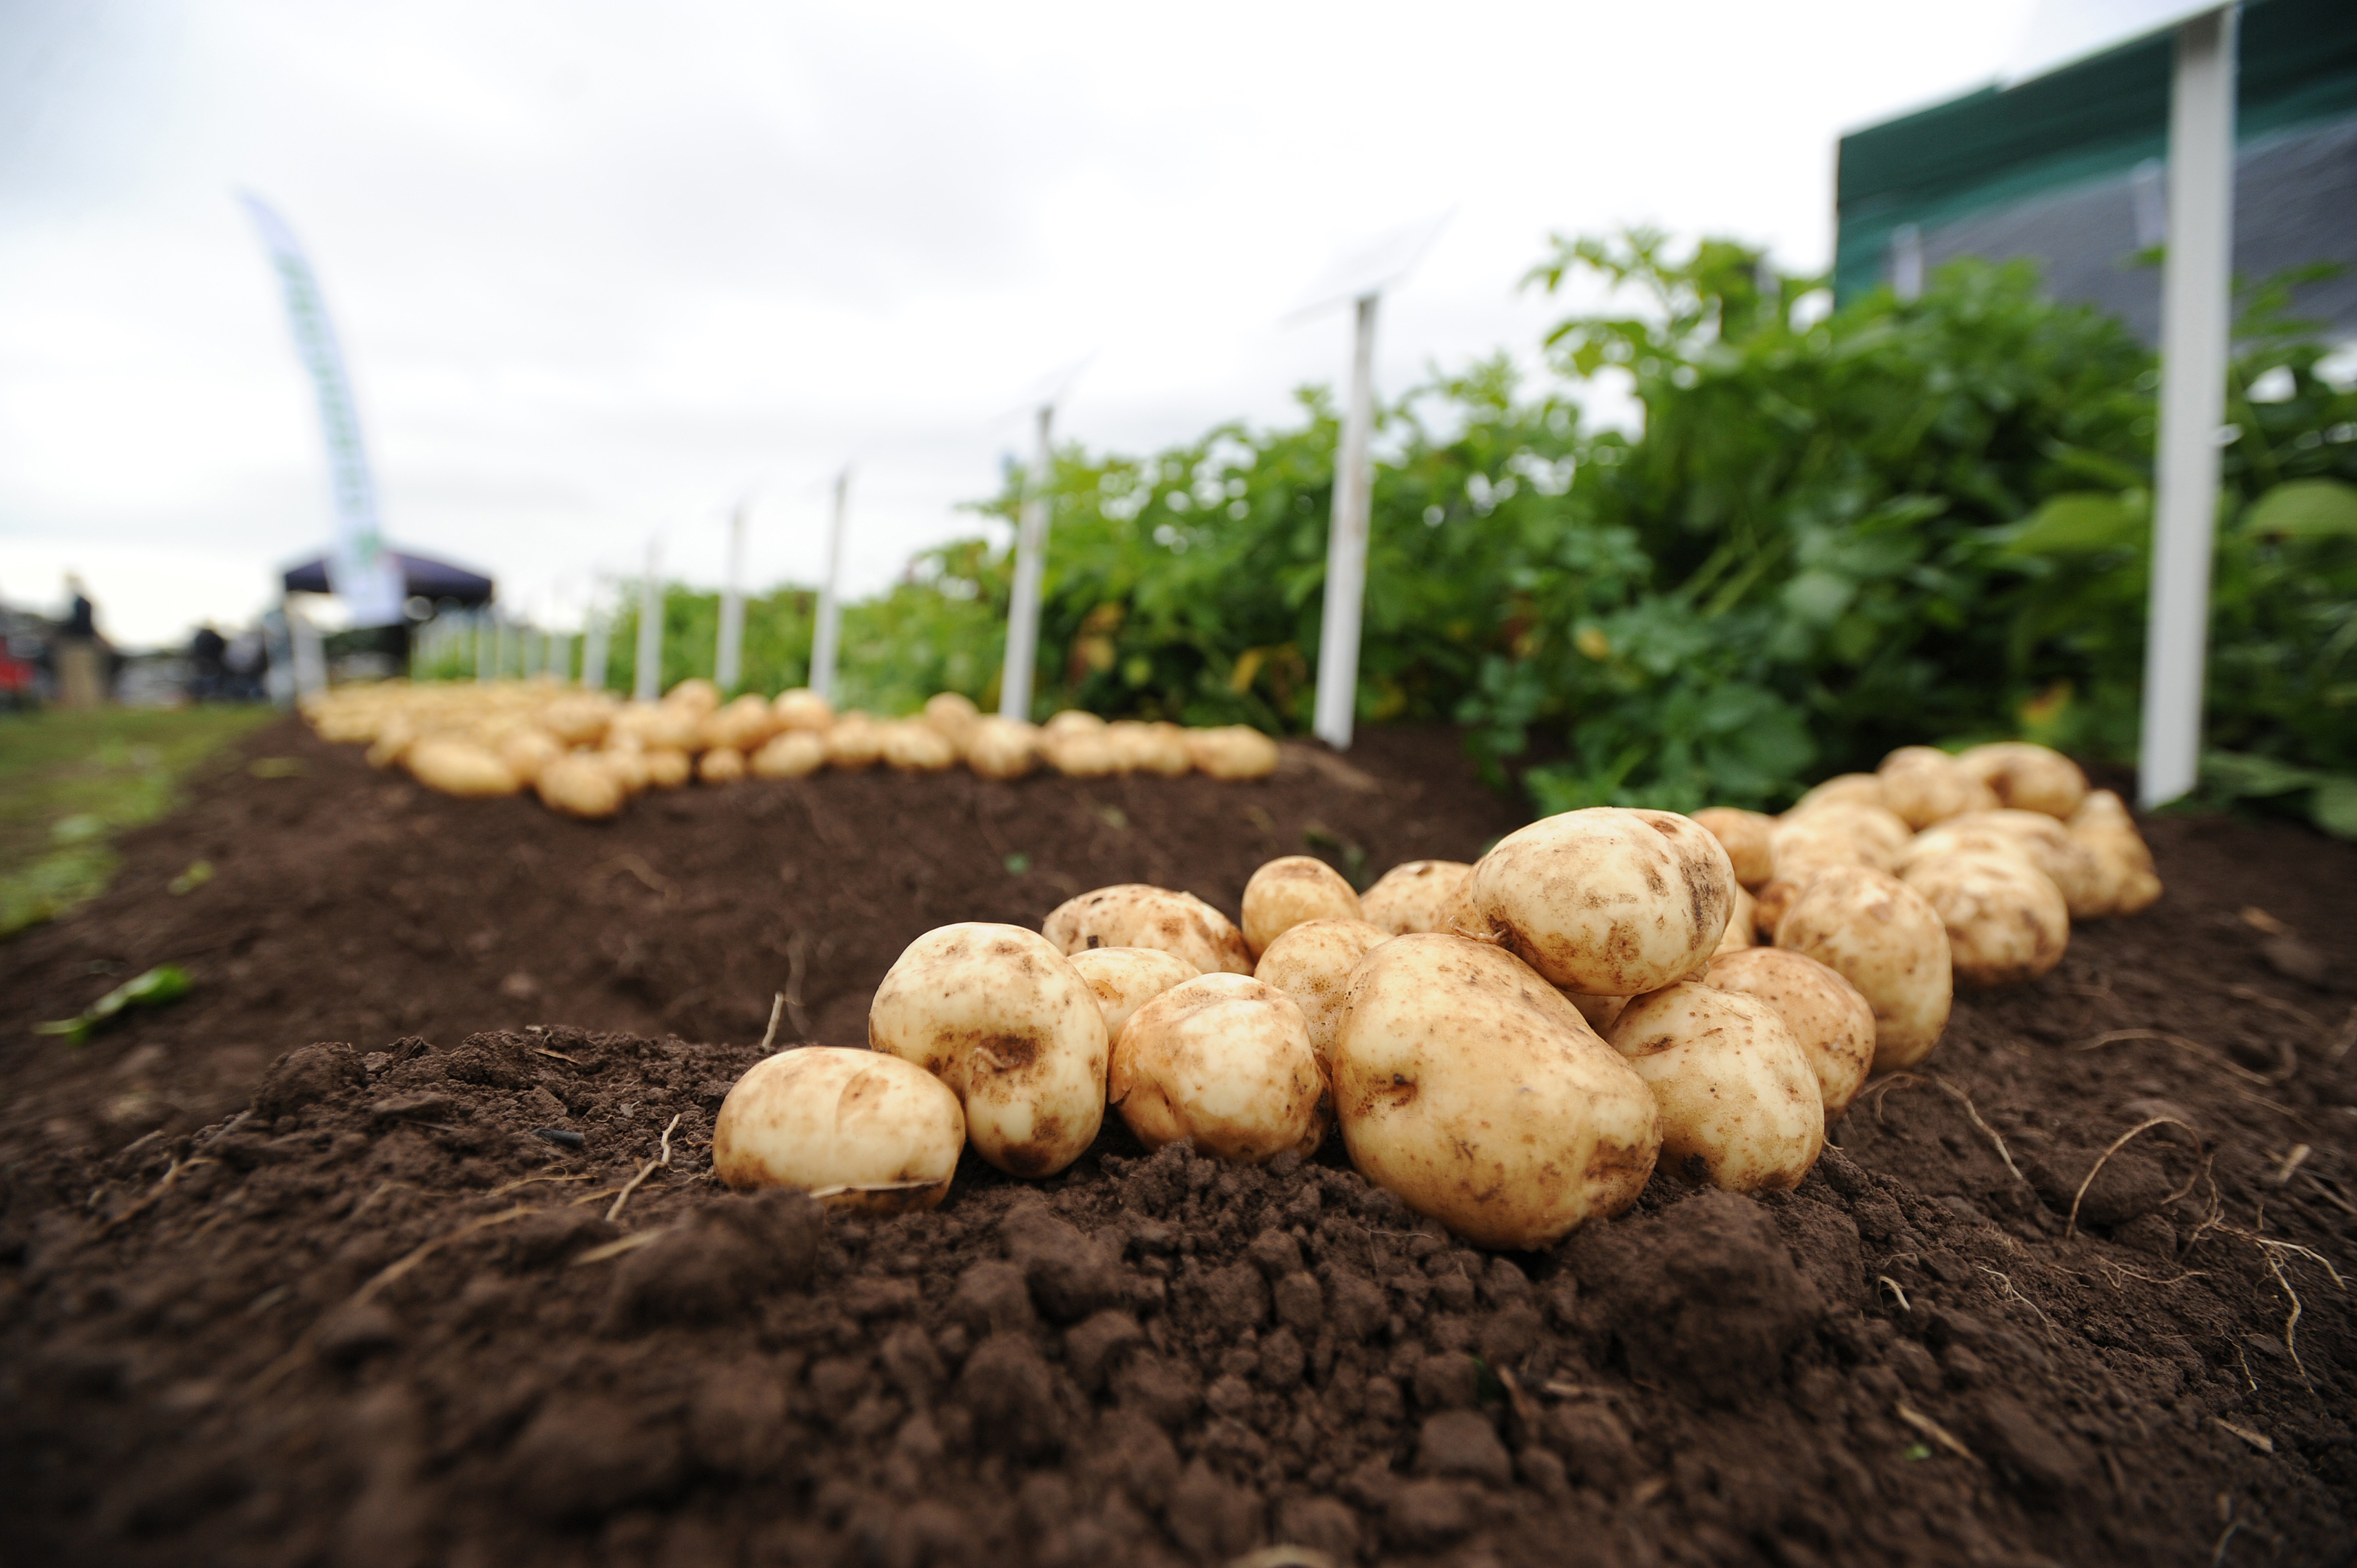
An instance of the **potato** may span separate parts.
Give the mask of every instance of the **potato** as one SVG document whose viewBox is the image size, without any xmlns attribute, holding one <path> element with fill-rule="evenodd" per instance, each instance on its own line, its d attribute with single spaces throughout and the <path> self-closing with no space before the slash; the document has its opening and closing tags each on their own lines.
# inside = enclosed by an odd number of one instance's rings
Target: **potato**
<svg viewBox="0 0 2357 1568">
<path fill-rule="evenodd" d="M 1253 961 L 1241 932 L 1218 910 L 1191 895 L 1140 883 L 1100 888 L 1070 899 L 1051 912 L 1042 926 L 1045 938 L 1066 955 L 1098 947 L 1146 947 L 1176 954 L 1204 972 L 1252 973 Z"/>
<path fill-rule="evenodd" d="M 911 772 L 936 772 L 953 767 L 959 756 L 954 743 L 938 729 L 922 721 L 909 720 L 882 725 L 882 759 L 895 770 Z"/>
<path fill-rule="evenodd" d="M 1876 1049 L 1876 1020 L 1871 1006 L 1855 986 L 1834 970 L 1803 953 L 1762 946 L 1716 957 L 1704 983 L 1717 989 L 1749 996 L 1773 1008 L 1799 1045 L 1814 1073 L 1828 1123 L 1840 1117 L 1866 1080 Z"/>
<path fill-rule="evenodd" d="M 1321 1073 L 1329 1073 L 1332 1043 L 1341 1022 L 1350 977 L 1361 959 L 1393 934 L 1365 921 L 1346 918 L 1317 918 L 1292 926 L 1272 941 L 1259 956 L 1254 977 L 1286 993 L 1301 1010 Z"/>
<path fill-rule="evenodd" d="M 700 677 L 684 679 L 674 685 L 662 698 L 664 703 L 690 713 L 698 720 L 716 710 L 721 704 L 721 693 L 714 682 Z"/>
<path fill-rule="evenodd" d="M 1899 747 L 1885 757 L 1878 770 L 1888 807 L 1911 829 L 1920 830 L 1965 811 L 1992 809 L 1999 803 L 1990 788 L 1959 767 L 1950 755 L 1931 746 Z"/>
<path fill-rule="evenodd" d="M 1018 779 L 1030 772 L 1036 763 L 1039 733 L 1035 725 L 994 716 L 979 720 L 966 744 L 966 759 L 973 771 L 983 778 L 1004 779 Z"/>
<path fill-rule="evenodd" d="M 1733 808 L 1713 807 L 1695 811 L 1693 819 L 1717 837 L 1727 853 L 1738 883 L 1754 888 L 1774 875 L 1770 833 L 1775 820 L 1760 813 Z"/>
<path fill-rule="evenodd" d="M 1292 854 L 1265 863 L 1249 879 L 1242 899 L 1241 924 L 1246 946 L 1255 958 L 1278 936 L 1292 926 L 1311 919 L 1361 919 L 1362 912 L 1358 896 L 1340 874 L 1316 857 Z"/>
<path fill-rule="evenodd" d="M 1041 726 L 1043 736 L 1057 736 L 1075 733 L 1102 733 L 1109 727 L 1102 717 L 1087 710 L 1065 709 L 1055 714 Z"/>
<path fill-rule="evenodd" d="M 468 741 L 441 736 L 418 740 L 406 752 L 403 761 L 419 783 L 440 792 L 463 798 L 490 798 L 515 794 L 522 784 L 511 769 L 489 748 Z"/>
<path fill-rule="evenodd" d="M 404 715 L 395 714 L 378 726 L 364 756 L 366 762 L 372 768 L 386 768 L 401 761 L 409 748 L 421 736 L 414 721 Z"/>
<path fill-rule="evenodd" d="M 805 729 L 785 729 L 772 738 L 749 758 L 749 770 L 757 777 L 772 779 L 805 777 L 823 766 L 827 758 L 826 742 L 820 735 Z"/>
<path fill-rule="evenodd" d="M 2070 914 L 2061 891 L 2016 847 L 1998 851 L 1964 851 L 1917 858 L 1902 873 L 1902 879 L 1932 905 L 1947 929 L 1954 974 L 1978 985 L 1997 985 L 2033 979 L 2050 972 L 2060 961 L 2068 945 Z"/>
<path fill-rule="evenodd" d="M 1469 863 L 1441 860 L 1416 860 L 1395 865 L 1359 897 L 1363 919 L 1393 934 L 1447 930 L 1447 919 L 1455 908 L 1472 867 Z"/>
<path fill-rule="evenodd" d="M 768 700 L 749 693 L 732 701 L 703 718 L 697 726 L 696 744 L 705 748 L 726 747 L 746 755 L 755 751 L 780 728 Z"/>
<path fill-rule="evenodd" d="M 796 688 L 781 692 L 772 703 L 772 715 L 781 729 L 825 733 L 834 723 L 834 709 L 826 698 L 806 688 Z"/>
<path fill-rule="evenodd" d="M 983 1159 L 1012 1176 L 1032 1178 L 1051 1175 L 1073 1163 L 1097 1135 L 1105 1108 L 1109 1045 L 1102 1009 L 1085 980 L 1046 940 L 1019 927 L 964 922 L 936 929 L 909 944 L 877 989 L 869 1015 L 870 1046 L 919 1064 L 958 1093 L 974 1148 Z"/>
<path fill-rule="evenodd" d="M 1570 1002 L 1510 952 L 1450 934 L 1418 933 L 1397 937 L 1369 951 L 1353 976 L 1331 1058 L 1333 1103 L 1353 1165 L 1362 1175 L 1460 1236 L 1492 1249 L 1548 1245 L 1589 1219 L 1619 1214 L 1637 1199 L 1652 1170 L 1662 1140 L 1654 1096 L 1633 1069 L 1598 1038 Z"/>
<path fill-rule="evenodd" d="M 566 754 L 567 748 L 553 736 L 535 726 L 524 726 L 511 731 L 500 740 L 495 749 L 500 760 L 522 785 L 530 785 L 545 766 Z"/>
<path fill-rule="evenodd" d="M 2088 793 L 2088 782 L 2078 765 L 2057 750 L 2029 743 L 1997 743 L 1971 747 L 1955 757 L 1959 768 L 1988 787 L 2005 807 L 2039 813 L 2056 819 L 2068 819 L 2080 806 Z"/>
<path fill-rule="evenodd" d="M 965 1119 L 955 1092 L 921 1067 L 891 1054 L 812 1045 L 773 1055 L 752 1066 L 727 1092 L 716 1119 L 712 1144 L 714 1174 L 734 1189 L 772 1187 L 805 1191 L 830 1207 L 882 1214 L 931 1208 L 946 1197 L 965 1139 Z"/>
<path fill-rule="evenodd" d="M 1122 771 L 1147 772 L 1168 777 L 1183 775 L 1193 767 L 1185 741 L 1185 732 L 1175 725 L 1123 720 L 1108 725 L 1107 737 L 1112 746 L 1116 763 Z"/>
<path fill-rule="evenodd" d="M 2126 915 L 2139 912 L 2159 897 L 2162 888 L 2149 851 L 2120 798 L 2111 790 L 2092 790 L 2067 825 L 2070 837 L 2094 855 L 2099 871 L 2098 882 L 2090 892 L 2089 904 L 2098 915 Z"/>
<path fill-rule="evenodd" d="M 1890 860 L 1873 841 L 1841 832 L 1836 819 L 1786 818 L 1770 832 L 1777 874 L 1757 890 L 1754 911 L 1755 930 L 1762 939 L 1770 939 L 1784 912 L 1819 874 L 1836 867 L 1861 866 L 1888 871 Z"/>
<path fill-rule="evenodd" d="M 558 813 L 586 820 L 605 819 L 618 814 L 626 798 L 624 783 L 597 753 L 567 753 L 542 768 L 533 785 L 544 804 Z"/>
<path fill-rule="evenodd" d="M 1137 1008 L 1175 985 L 1196 977 L 1201 972 L 1196 966 L 1175 954 L 1147 948 L 1106 947 L 1085 950 L 1071 955 L 1068 961 L 1088 984 L 1103 1015 L 1109 1039 L 1117 1040 L 1122 1029 Z"/>
<path fill-rule="evenodd" d="M 843 715 L 824 735 L 829 766 L 847 771 L 857 771 L 875 765 L 883 756 L 884 728 L 865 714 L 855 710 Z"/>
<path fill-rule="evenodd" d="M 1615 1026 L 1609 1041 L 1651 1088 L 1661 1109 L 1662 1155 L 1691 1175 L 1730 1191 L 1788 1190 L 1800 1183 L 1823 1150 L 1825 1117 L 1819 1084 L 1807 1057 L 1773 1007 L 1757 998 L 1693 983 L 1681 983 L 1632 1000 Z"/>
<path fill-rule="evenodd" d="M 651 770 L 644 753 L 633 746 L 609 746 L 593 754 L 600 767 L 611 777 L 627 796 L 640 794 L 651 786 Z"/>
<path fill-rule="evenodd" d="M 1593 807 L 1544 818 L 1501 840 L 1472 868 L 1466 901 L 1475 935 L 1492 936 L 1555 985 L 1594 995 L 1636 995 L 1675 981 L 1705 962 L 1723 936 L 1736 886 L 1729 859 L 1718 840 L 1690 819 L 1669 812 Z"/>
<path fill-rule="evenodd" d="M 692 763 L 686 750 L 668 747 L 652 747 L 642 753 L 649 783 L 653 788 L 667 789 L 679 788 L 688 782 L 692 770 Z"/>
<path fill-rule="evenodd" d="M 963 756 L 973 733 L 981 721 L 981 714 L 972 700 L 958 693 L 942 692 L 928 699 L 921 713 L 922 722 L 935 730 L 951 744 L 958 755 Z"/>
<path fill-rule="evenodd" d="M 1133 1013 L 1114 1047 L 1109 1080 L 1110 1097 L 1128 1128 L 1150 1149 L 1189 1137 L 1199 1152 L 1240 1163 L 1259 1164 L 1288 1149 L 1304 1155 L 1315 1153 L 1328 1127 L 1319 1109 L 1326 1080 L 1312 1052 L 1302 1012 L 1284 992 L 1250 977 L 1220 972 L 1180 983 Z"/>
<path fill-rule="evenodd" d="M 1068 777 L 1101 778 L 1122 770 L 1107 729 L 1069 725 L 1060 730 L 1043 729 L 1037 743 L 1039 756 L 1056 771 Z"/>
<path fill-rule="evenodd" d="M 1817 804 L 1837 801 L 1855 801 L 1889 809 L 1881 777 L 1875 774 L 1851 773 L 1837 776 L 1824 781 L 1805 792 L 1787 812 L 1788 816 Z"/>
<path fill-rule="evenodd" d="M 1223 780 L 1241 780 L 1265 777 L 1275 770 L 1280 757 L 1275 741 L 1245 725 L 1187 730 L 1185 742 L 1195 768 L 1208 776 Z"/>
<path fill-rule="evenodd" d="M 626 736 L 646 750 L 669 749 L 686 751 L 694 745 L 700 715 L 685 705 L 634 703 L 624 705 L 609 726 L 609 736 Z"/>
<path fill-rule="evenodd" d="M 1893 867 L 1903 876 L 1907 866 L 1914 861 L 1962 851 L 1987 851 L 2022 854 L 2061 891 L 2072 918 L 2088 918 L 2101 912 L 2104 871 L 2095 853 L 2072 838 L 2063 823 L 2043 813 L 2010 809 L 1964 813 L 1916 835 Z"/>
<path fill-rule="evenodd" d="M 1865 996 L 1876 1015 L 1875 1072 L 1910 1067 L 1930 1052 L 1943 1033 L 1953 999 L 1949 939 L 1939 914 L 1921 894 L 1889 874 L 1864 867 L 1835 867 L 1817 875 L 1785 911 L 1774 931 L 1775 946 L 1812 957 L 1842 975 Z"/>
<path fill-rule="evenodd" d="M 1757 911 L 1755 897 L 1738 883 L 1734 891 L 1733 904 L 1725 932 L 1712 958 L 1727 953 L 1749 949 L 1755 945 Z"/>
<path fill-rule="evenodd" d="M 602 741 L 619 705 L 601 693 L 575 693 L 553 700 L 540 715 L 543 725 L 570 746 L 595 746 Z"/>
<path fill-rule="evenodd" d="M 1895 812 L 1865 801 L 1837 800 L 1794 810 L 1779 822 L 1776 829 L 1789 838 L 1798 835 L 1834 836 L 1847 840 L 1869 851 L 1872 864 L 1888 870 L 1912 837 L 1912 830 Z"/>
<path fill-rule="evenodd" d="M 1600 996 L 1567 991 L 1562 993 L 1572 1004 L 1599 1037 L 1607 1037 L 1612 1026 L 1625 1009 L 1631 998 L 1620 996 Z"/>
<path fill-rule="evenodd" d="M 733 746 L 715 746 L 705 752 L 698 759 L 696 768 L 697 777 L 705 784 L 723 784 L 739 781 L 746 776 L 748 766 L 745 755 Z"/>
</svg>

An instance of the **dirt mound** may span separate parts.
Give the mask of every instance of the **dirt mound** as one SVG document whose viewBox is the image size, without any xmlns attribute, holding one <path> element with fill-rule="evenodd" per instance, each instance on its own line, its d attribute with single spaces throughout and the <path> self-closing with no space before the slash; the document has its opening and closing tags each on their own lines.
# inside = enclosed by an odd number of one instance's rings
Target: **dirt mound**
<svg viewBox="0 0 2357 1568">
<path fill-rule="evenodd" d="M 1263 786 L 843 778 L 677 797 L 608 832 L 504 806 L 382 798 L 383 779 L 317 752 L 305 779 L 235 779 L 134 844 L 123 883 L 81 918 L 0 951 L 11 1035 L 0 1212 L 0 1507 L 24 1555 L 104 1563 L 1215 1563 L 1281 1541 L 1351 1562 L 2299 1563 L 2349 1561 L 2357 1462 L 2347 1424 L 2357 1331 L 2330 1273 L 2352 1250 L 2350 853 L 2292 830 L 2152 823 L 2169 897 L 2146 917 L 2085 928 L 2060 971 L 2030 987 L 1962 997 L 1949 1036 L 1922 1070 L 1871 1085 L 1799 1190 L 1755 1201 L 1657 1175 L 1634 1212 L 1540 1252 L 1493 1256 L 1460 1245 L 1325 1155 L 1258 1172 L 1135 1146 L 1115 1122 L 1077 1166 L 1045 1184 L 1013 1183 L 969 1157 L 943 1209 L 885 1221 L 826 1218 L 798 1197 L 730 1196 L 708 1179 L 710 1121 L 790 978 L 817 1037 L 853 1040 L 869 987 L 909 935 L 955 917 L 1037 920 L 1072 881 L 1174 880 L 1232 909 L 1254 864 L 1298 846 L 1308 816 L 1382 865 L 1414 854 L 1470 854 L 1512 815 L 1467 786 L 1442 741 L 1352 755 L 1369 790 L 1308 764 Z M 121 965 L 195 959 L 198 995 L 71 1054 L 16 1028 L 100 954 Z M 203 909 L 149 888 L 215 836 L 229 898 Z M 524 1023 L 556 996 L 588 1025 L 468 1031 L 444 1017 Z M 726 1044 L 651 1038 L 666 1008 Z M 2321 967 L 2297 980 L 2270 954 L 2288 940 Z M 634 939 L 643 987 L 611 954 Z"/>
</svg>

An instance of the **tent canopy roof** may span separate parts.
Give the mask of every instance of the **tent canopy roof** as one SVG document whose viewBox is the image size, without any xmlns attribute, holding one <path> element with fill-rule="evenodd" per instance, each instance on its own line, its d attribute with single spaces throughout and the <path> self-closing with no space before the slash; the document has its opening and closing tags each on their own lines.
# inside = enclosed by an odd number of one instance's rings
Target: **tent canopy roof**
<svg viewBox="0 0 2357 1568">
<path fill-rule="evenodd" d="M 492 578 L 447 563 L 398 551 L 390 551 L 386 553 L 402 568 L 407 595 L 435 601 L 455 601 L 467 607 L 489 603 L 495 594 Z M 320 556 L 285 569 L 282 583 L 285 592 L 330 593 L 325 556 Z"/>
</svg>

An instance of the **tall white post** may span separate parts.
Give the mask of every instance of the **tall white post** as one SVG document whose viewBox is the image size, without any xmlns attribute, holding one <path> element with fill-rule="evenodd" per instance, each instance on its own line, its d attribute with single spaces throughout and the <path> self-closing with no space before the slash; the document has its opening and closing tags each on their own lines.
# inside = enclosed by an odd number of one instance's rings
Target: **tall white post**
<svg viewBox="0 0 2357 1568">
<path fill-rule="evenodd" d="M 807 681 L 808 688 L 832 703 L 836 676 L 840 628 L 839 577 L 847 507 L 847 488 L 851 470 L 847 467 L 838 474 L 834 487 L 825 574 L 816 606 L 813 649 Z"/>
<path fill-rule="evenodd" d="M 610 611 L 600 606 L 592 606 L 585 628 L 582 656 L 581 686 L 591 691 L 601 691 L 606 683 L 610 632 Z"/>
<path fill-rule="evenodd" d="M 317 627 L 299 610 L 290 607 L 285 611 L 293 655 L 294 685 L 299 697 L 326 692 L 328 682 L 323 639 Z"/>
<path fill-rule="evenodd" d="M 720 605 L 714 682 L 724 693 L 732 693 L 740 682 L 744 622 L 743 579 L 746 525 L 751 500 L 749 496 L 737 506 L 732 517 L 727 572 Z"/>
<path fill-rule="evenodd" d="M 2139 801 L 2148 808 L 2178 798 L 2193 789 L 2198 778 L 2208 615 L 2230 332 L 2236 37 L 2236 8 L 2229 5 L 2182 23 L 2178 30 L 2168 162 L 2168 234 L 2163 279 L 2160 405 L 2156 467 L 2157 487 L 2139 767 Z"/>
<path fill-rule="evenodd" d="M 1044 563 L 1051 513 L 1053 403 L 1042 405 L 1038 413 L 1038 448 L 1034 469 L 1018 521 L 1016 562 L 1001 684 L 1000 716 L 1019 721 L 1029 720 L 1037 649 Z"/>
<path fill-rule="evenodd" d="M 572 633 L 552 632 L 547 634 L 549 653 L 544 672 L 561 685 L 570 682 L 572 671 Z"/>
<path fill-rule="evenodd" d="M 475 679 L 479 682 L 491 679 L 495 673 L 490 663 L 492 652 L 490 610 L 486 607 L 476 610 L 473 618 Z"/>
<path fill-rule="evenodd" d="M 1372 480 L 1369 453 L 1372 419 L 1372 368 L 1378 295 L 1370 293 L 1357 299 L 1352 377 L 1338 455 L 1313 723 L 1314 733 L 1337 749 L 1348 749 L 1352 738 L 1370 523 Z"/>
<path fill-rule="evenodd" d="M 662 594 L 660 580 L 660 538 L 651 538 L 648 544 L 645 574 L 642 581 L 637 641 L 633 698 L 642 702 L 655 701 L 662 693 Z"/>
</svg>

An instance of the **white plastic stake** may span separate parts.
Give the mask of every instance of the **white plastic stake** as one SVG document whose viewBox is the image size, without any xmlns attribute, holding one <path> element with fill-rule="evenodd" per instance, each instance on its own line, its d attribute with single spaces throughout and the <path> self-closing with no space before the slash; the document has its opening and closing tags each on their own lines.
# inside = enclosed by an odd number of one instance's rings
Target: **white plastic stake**
<svg viewBox="0 0 2357 1568">
<path fill-rule="evenodd" d="M 737 507 L 732 517 L 728 564 L 719 611 L 715 682 L 724 693 L 733 693 L 740 680 L 744 622 L 743 577 L 747 515 L 751 504 L 749 496 Z"/>
<path fill-rule="evenodd" d="M 606 683 L 610 633 L 609 612 L 601 608 L 593 608 L 585 629 L 582 660 L 581 686 L 591 691 L 602 690 Z"/>
<path fill-rule="evenodd" d="M 2236 9 L 2230 5 L 2185 21 L 2178 30 L 2168 163 L 2168 237 L 2163 280 L 2161 373 L 2154 532 L 2139 767 L 2139 800 L 2147 808 L 2177 799 L 2194 788 L 2199 769 L 2208 615 L 2230 332 L 2236 35 Z"/>
<path fill-rule="evenodd" d="M 1372 416 L 1372 369 L 1378 295 L 1372 293 L 1358 297 L 1351 383 L 1338 456 L 1313 724 L 1314 733 L 1337 750 L 1347 749 L 1352 740 L 1370 523 L 1372 479 L 1369 453 Z"/>
<path fill-rule="evenodd" d="M 648 544 L 645 573 L 642 581 L 637 641 L 633 698 L 642 702 L 655 701 L 662 693 L 662 596 L 660 581 L 660 541 L 651 537 Z"/>
<path fill-rule="evenodd" d="M 1051 511 L 1053 403 L 1038 410 L 1038 456 L 1018 522 L 1016 561 L 1001 683 L 1000 716 L 1019 721 L 1029 721 L 1044 564 Z"/>
<path fill-rule="evenodd" d="M 839 579 L 847 507 L 847 488 L 851 471 L 847 466 L 835 478 L 826 568 L 816 607 L 812 656 L 808 675 L 808 688 L 832 703 L 835 682 L 840 626 Z"/>
<path fill-rule="evenodd" d="M 328 683 L 323 640 L 317 628 L 300 611 L 289 606 L 285 613 L 293 655 L 293 666 L 296 691 L 300 697 L 325 692 Z"/>
<path fill-rule="evenodd" d="M 492 652 L 490 612 L 487 607 L 479 609 L 473 615 L 475 678 L 479 682 L 491 679 L 494 673 L 490 662 Z"/>
</svg>

